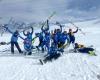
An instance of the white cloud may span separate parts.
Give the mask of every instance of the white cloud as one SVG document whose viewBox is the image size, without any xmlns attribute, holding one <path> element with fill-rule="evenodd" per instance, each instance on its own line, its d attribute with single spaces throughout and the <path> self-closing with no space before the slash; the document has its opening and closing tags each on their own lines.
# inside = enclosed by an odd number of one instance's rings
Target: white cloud
<svg viewBox="0 0 100 80">
<path fill-rule="evenodd" d="M 77 9 L 79 8 L 75 8 L 69 7 L 70 4 L 69 3 L 74 1 L 72 0 L 2 0 L 0 3 L 0 17 L 2 17 L 6 19 L 10 19 L 8 18 L 13 17 L 17 20 L 21 20 L 29 22 L 36 21 L 42 21 L 46 19 L 53 11 L 56 11 L 57 13 L 52 20 L 52 21 L 56 20 L 63 21 L 68 19 L 66 18 L 71 18 L 75 20 L 76 19 L 83 19 L 87 18 L 96 17 L 100 16 L 100 10 L 98 9 L 94 11 L 91 11 L 97 8 L 96 6 L 95 8 L 95 6 L 90 9 L 92 10 L 88 12 L 84 10 L 84 11 Z M 76 0 L 77 3 L 78 0 Z M 78 7 L 80 7 L 79 5 Z"/>
</svg>

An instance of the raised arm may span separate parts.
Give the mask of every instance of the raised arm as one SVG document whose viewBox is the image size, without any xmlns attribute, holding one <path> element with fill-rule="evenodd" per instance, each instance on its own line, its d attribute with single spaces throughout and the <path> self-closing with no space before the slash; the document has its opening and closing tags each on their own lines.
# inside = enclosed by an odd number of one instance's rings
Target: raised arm
<svg viewBox="0 0 100 80">
<path fill-rule="evenodd" d="M 44 24 L 43 26 L 42 24 L 41 30 L 43 31 Z"/>
<path fill-rule="evenodd" d="M 41 28 L 42 32 L 44 32 L 49 30 L 49 20 L 47 20 L 46 24 L 47 22 L 47 28 L 43 29 L 44 25 L 43 24 Z"/>
<path fill-rule="evenodd" d="M 23 33 L 26 37 L 27 35 L 25 32 L 25 31 L 24 29 Z"/>
<path fill-rule="evenodd" d="M 49 20 L 47 20 L 47 26 L 46 31 L 50 30 L 49 29 Z"/>
<path fill-rule="evenodd" d="M 61 33 L 62 31 L 62 25 L 58 25 L 60 26 Z"/>
<path fill-rule="evenodd" d="M 32 26 L 31 28 L 32 32 L 30 33 L 33 34 L 34 30 Z"/>
<path fill-rule="evenodd" d="M 78 31 L 78 26 L 76 30 L 77 31 L 72 32 L 74 33 L 77 33 Z"/>
</svg>

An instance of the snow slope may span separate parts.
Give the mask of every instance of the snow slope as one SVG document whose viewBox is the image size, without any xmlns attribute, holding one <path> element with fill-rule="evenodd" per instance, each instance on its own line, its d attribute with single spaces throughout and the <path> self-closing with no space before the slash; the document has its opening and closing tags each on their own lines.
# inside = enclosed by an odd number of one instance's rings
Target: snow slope
<svg viewBox="0 0 100 80">
<path fill-rule="evenodd" d="M 40 65 L 38 60 L 41 55 L 45 55 L 42 53 L 41 53 L 33 52 L 35 53 L 31 56 L 27 56 L 19 55 L 16 51 L 16 54 L 15 55 L 11 55 L 8 50 L 8 52 L 0 52 L 0 80 L 100 80 L 100 45 L 99 41 L 100 37 L 100 31 L 99 24 L 94 24 L 94 22 L 92 21 L 88 22 L 87 20 L 87 22 L 83 22 L 75 23 L 77 25 L 81 27 L 83 31 L 87 33 L 86 34 L 85 36 L 83 35 L 79 32 L 75 35 L 76 37 L 76 41 L 84 44 L 88 46 L 93 44 L 96 49 L 96 54 L 99 56 L 91 56 L 86 54 L 78 53 L 67 53 L 67 51 L 68 49 L 65 50 L 64 55 L 61 56 L 58 60 L 51 62 L 48 63 L 43 65 Z M 2 37 L 0 37 L 0 41 L 9 41 L 10 35 L 11 34 L 4 34 L 4 36 Z M 3 48 L 7 48 L 11 46 L 0 46 L 0 50 L 3 50 Z M 21 42 L 23 41 L 19 40 L 20 43 L 23 43 Z M 39 56 L 35 55 L 38 54 L 39 54 Z M 72 47 L 73 46 L 69 47 L 72 48 Z M 85 24 L 87 25 L 84 25 Z"/>
</svg>

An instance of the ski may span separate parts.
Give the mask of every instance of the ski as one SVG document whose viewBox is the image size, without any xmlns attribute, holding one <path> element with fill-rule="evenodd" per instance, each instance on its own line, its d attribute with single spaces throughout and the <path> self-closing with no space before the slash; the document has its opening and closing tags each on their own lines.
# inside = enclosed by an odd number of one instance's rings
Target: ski
<svg viewBox="0 0 100 80">
<path fill-rule="evenodd" d="M 49 21 L 56 13 L 57 12 L 53 12 L 46 20 L 45 22 L 43 22 L 42 26 L 44 26 L 45 25 L 48 19 Z"/>
</svg>

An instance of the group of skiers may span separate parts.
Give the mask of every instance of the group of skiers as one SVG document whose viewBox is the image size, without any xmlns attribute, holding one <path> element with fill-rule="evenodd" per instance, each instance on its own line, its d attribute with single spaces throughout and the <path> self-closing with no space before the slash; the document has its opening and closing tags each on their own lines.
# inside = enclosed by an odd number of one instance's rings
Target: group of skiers
<svg viewBox="0 0 100 80">
<path fill-rule="evenodd" d="M 14 53 L 14 45 L 15 45 L 19 52 L 19 53 L 23 54 L 22 53 L 26 54 L 27 52 L 29 56 L 30 55 L 32 54 L 32 49 L 36 48 L 39 52 L 41 50 L 42 52 L 47 51 L 47 54 L 44 60 L 43 60 L 44 62 L 51 61 L 53 59 L 57 59 L 61 54 L 62 53 L 64 52 L 65 47 L 70 45 L 71 44 L 72 44 L 75 51 L 75 52 L 80 51 L 78 52 L 83 52 L 83 53 L 87 51 L 88 54 L 88 52 L 91 53 L 89 52 L 94 51 L 94 49 L 90 49 L 89 47 L 88 50 L 85 46 L 84 50 L 82 46 L 80 48 L 78 44 L 79 43 L 75 43 L 75 38 L 74 34 L 78 32 L 78 31 L 79 30 L 77 26 L 76 29 L 77 27 L 76 31 L 72 31 L 72 29 L 69 29 L 68 33 L 67 31 L 63 31 L 62 26 L 59 22 L 56 22 L 56 26 L 57 24 L 60 28 L 50 32 L 49 25 L 49 20 L 46 21 L 47 26 L 45 28 L 44 25 L 41 27 L 41 32 L 37 33 L 35 33 L 35 37 L 33 38 L 32 36 L 34 31 L 32 26 L 31 29 L 33 31 L 29 32 L 31 31 L 24 32 L 26 31 L 24 29 L 23 33 L 26 37 L 24 38 L 20 35 L 18 30 L 17 30 L 14 32 L 13 32 L 6 26 L 3 27 L 7 29 L 6 30 L 12 34 L 11 41 L 11 53 L 15 54 Z M 21 49 L 18 43 L 18 37 L 19 37 L 24 40 L 24 48 L 26 52 L 24 53 Z M 38 37 L 39 39 L 39 45 L 37 46 L 33 46 L 33 44 L 34 40 Z"/>
<path fill-rule="evenodd" d="M 24 48 L 27 52 L 28 50 L 28 54 L 31 55 L 32 45 L 32 40 L 33 28 L 31 26 L 32 32 L 29 32 L 29 30 L 26 34 L 24 30 L 23 33 L 26 37 L 27 38 L 24 38 L 20 35 L 18 30 L 17 30 L 14 32 L 13 32 L 6 26 L 3 27 L 7 29 L 6 30 L 12 34 L 11 41 L 10 40 L 11 46 L 11 53 L 14 54 L 14 45 L 15 45 L 19 52 L 19 53 L 23 53 L 23 52 L 20 47 L 18 43 L 18 39 L 19 37 L 24 40 Z"/>
</svg>

